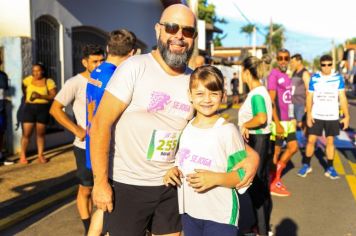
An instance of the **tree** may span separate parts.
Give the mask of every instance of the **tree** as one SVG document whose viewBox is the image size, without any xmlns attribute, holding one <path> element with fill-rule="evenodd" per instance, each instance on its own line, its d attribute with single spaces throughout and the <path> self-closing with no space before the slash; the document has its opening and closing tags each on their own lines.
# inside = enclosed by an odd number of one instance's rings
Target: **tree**
<svg viewBox="0 0 356 236">
<path fill-rule="evenodd" d="M 280 24 L 272 24 L 272 35 L 269 34 L 271 34 L 270 29 L 270 27 L 266 27 L 266 29 L 268 32 L 265 39 L 265 45 L 266 43 L 269 47 L 270 52 L 275 52 L 282 48 L 285 40 L 285 28 Z"/>
<path fill-rule="evenodd" d="M 209 5 L 207 2 L 207 0 L 199 0 L 198 7 L 198 19 L 204 20 L 207 23 L 213 24 L 218 22 L 219 23 L 227 23 L 227 22 L 224 18 L 220 18 L 216 16 L 215 9 L 215 5 L 210 3 Z"/>
<path fill-rule="evenodd" d="M 240 30 L 241 33 L 244 33 L 248 36 L 249 40 L 249 44 L 251 45 L 252 36 L 254 29 L 256 26 L 253 24 L 249 23 L 249 24 L 242 26 Z"/>
<path fill-rule="evenodd" d="M 225 34 L 221 37 L 218 35 L 216 35 L 213 39 L 213 43 L 215 47 L 219 47 L 222 46 L 222 41 L 225 37 L 226 39 L 227 34 Z"/>
<path fill-rule="evenodd" d="M 346 43 L 351 44 L 356 44 L 356 37 L 352 37 L 354 38 L 348 39 L 347 38 Z"/>
</svg>

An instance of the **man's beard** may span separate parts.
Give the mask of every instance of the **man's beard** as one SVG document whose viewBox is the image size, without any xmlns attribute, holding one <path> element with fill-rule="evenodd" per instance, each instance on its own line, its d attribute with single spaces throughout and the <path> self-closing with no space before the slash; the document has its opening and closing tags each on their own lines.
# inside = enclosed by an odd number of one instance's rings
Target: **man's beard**
<svg viewBox="0 0 356 236">
<path fill-rule="evenodd" d="M 288 66 L 278 66 L 280 71 L 284 73 L 287 72 L 288 68 Z"/>
<path fill-rule="evenodd" d="M 182 53 L 177 53 L 170 51 L 169 46 L 171 44 L 172 40 L 168 40 L 166 44 L 159 37 L 157 47 L 163 59 L 167 65 L 173 68 L 183 68 L 188 62 L 192 54 L 194 49 L 193 44 L 189 49 L 187 43 L 181 40 L 177 40 L 175 43 L 181 46 L 185 46 L 186 50 Z"/>
</svg>

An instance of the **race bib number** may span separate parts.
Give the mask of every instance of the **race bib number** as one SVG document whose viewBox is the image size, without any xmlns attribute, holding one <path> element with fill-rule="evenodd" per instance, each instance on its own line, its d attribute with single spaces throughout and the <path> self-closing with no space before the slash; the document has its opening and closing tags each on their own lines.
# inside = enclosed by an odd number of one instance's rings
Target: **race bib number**
<svg viewBox="0 0 356 236">
<path fill-rule="evenodd" d="M 151 137 L 149 148 L 147 154 L 147 160 L 161 162 L 174 162 L 176 149 L 177 147 L 180 134 L 180 132 L 171 132 L 156 130 L 155 129 Z"/>
</svg>

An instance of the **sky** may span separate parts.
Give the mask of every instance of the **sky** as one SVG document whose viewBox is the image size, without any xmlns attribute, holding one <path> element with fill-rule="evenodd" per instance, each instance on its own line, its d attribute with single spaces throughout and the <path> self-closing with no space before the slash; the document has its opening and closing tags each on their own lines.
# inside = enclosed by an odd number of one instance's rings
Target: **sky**
<svg viewBox="0 0 356 236">
<path fill-rule="evenodd" d="M 250 44 L 247 36 L 240 33 L 240 28 L 247 23 L 237 8 L 237 6 L 252 23 L 256 23 L 261 30 L 268 26 L 272 18 L 273 23 L 283 24 L 286 29 L 286 42 L 285 46 L 292 52 L 305 53 L 308 60 L 331 49 L 333 39 L 336 44 L 342 43 L 349 38 L 356 37 L 356 23 L 355 19 L 356 13 L 356 0 L 319 0 L 298 0 L 296 1 L 284 0 L 207 0 L 215 5 L 215 10 L 217 15 L 226 19 L 229 24 L 217 24 L 218 27 L 224 30 L 228 35 L 223 41 L 223 46 L 245 46 Z M 257 44 L 262 44 L 264 41 L 264 36 L 258 32 L 257 37 Z"/>
</svg>

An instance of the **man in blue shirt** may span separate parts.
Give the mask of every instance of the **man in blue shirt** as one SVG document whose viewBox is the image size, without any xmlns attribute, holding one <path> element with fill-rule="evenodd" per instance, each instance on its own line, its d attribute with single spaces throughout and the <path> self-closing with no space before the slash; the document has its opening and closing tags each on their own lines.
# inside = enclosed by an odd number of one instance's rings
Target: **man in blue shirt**
<svg viewBox="0 0 356 236">
<path fill-rule="evenodd" d="M 86 165 L 88 169 L 91 169 L 90 152 L 90 136 L 89 132 L 92 119 L 95 114 L 106 87 L 112 75 L 118 66 L 135 53 L 136 38 L 135 34 L 125 29 L 111 31 L 109 38 L 107 48 L 107 53 L 108 55 L 106 61 L 103 63 L 92 72 L 87 85 L 86 94 L 86 131 L 87 129 L 86 138 Z M 103 211 L 98 210 L 92 215 L 90 230 L 91 235 L 100 235 L 102 226 L 103 215 Z"/>
<path fill-rule="evenodd" d="M 332 73 L 332 67 L 333 61 L 331 55 L 325 55 L 320 58 L 321 72 L 315 73 L 311 78 L 309 84 L 309 91 L 306 102 L 307 113 L 308 139 L 305 156 L 303 159 L 303 167 L 299 170 L 298 175 L 305 178 L 312 170 L 310 163 L 311 158 L 314 154 L 315 144 L 319 135 L 320 137 L 325 131 L 326 143 L 327 170 L 326 168 L 325 176 L 331 179 L 336 179 L 340 178 L 333 166 L 333 161 L 335 153 L 334 137 L 339 135 L 340 123 L 342 124 L 344 130 L 348 128 L 350 119 L 347 98 L 345 92 L 344 78 L 339 73 Z M 345 117 L 339 121 L 339 105 Z"/>
</svg>

